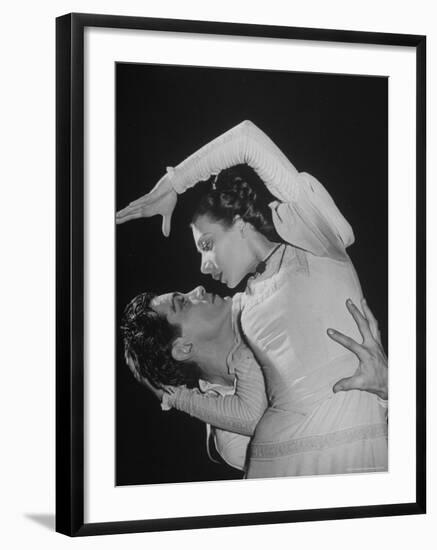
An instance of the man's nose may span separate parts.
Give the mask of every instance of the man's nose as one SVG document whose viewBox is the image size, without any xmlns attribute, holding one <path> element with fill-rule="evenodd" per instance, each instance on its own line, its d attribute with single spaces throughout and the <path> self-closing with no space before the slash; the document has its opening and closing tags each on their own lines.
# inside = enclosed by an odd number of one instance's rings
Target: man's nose
<svg viewBox="0 0 437 550">
<path fill-rule="evenodd" d="M 206 292 L 203 286 L 197 286 L 195 290 L 196 294 L 199 298 L 203 298 L 204 297 Z"/>
<path fill-rule="evenodd" d="M 190 292 L 190 296 L 192 299 L 201 300 L 204 298 L 206 292 L 203 286 L 198 286 Z"/>
</svg>

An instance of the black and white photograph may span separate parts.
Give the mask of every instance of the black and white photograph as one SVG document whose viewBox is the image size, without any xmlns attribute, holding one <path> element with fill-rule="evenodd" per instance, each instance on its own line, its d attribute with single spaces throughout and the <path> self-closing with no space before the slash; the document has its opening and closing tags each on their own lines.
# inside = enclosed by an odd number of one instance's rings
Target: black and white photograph
<svg viewBox="0 0 437 550">
<path fill-rule="evenodd" d="M 115 480 L 116 486 L 260 479 L 301 476 L 353 476 L 388 472 L 389 411 L 388 388 L 388 108 L 388 77 L 378 76 L 130 63 L 117 62 L 115 67 L 116 297 L 116 386 Z"/>
<path fill-rule="evenodd" d="M 431 423 L 437 416 L 437 352 L 432 336 L 437 330 L 437 215 L 437 166 L 434 98 L 437 94 L 437 22 L 429 0 L 413 3 L 330 0 L 244 2 L 75 0 L 39 3 L 25 1 L 5 4 L 2 32 L 2 216 L 2 454 L 2 548 L 81 549 L 274 550 L 297 546 L 307 549 L 363 550 L 429 548 L 437 537 L 437 476 L 428 475 L 429 465 L 437 462 L 437 432 Z"/>
</svg>

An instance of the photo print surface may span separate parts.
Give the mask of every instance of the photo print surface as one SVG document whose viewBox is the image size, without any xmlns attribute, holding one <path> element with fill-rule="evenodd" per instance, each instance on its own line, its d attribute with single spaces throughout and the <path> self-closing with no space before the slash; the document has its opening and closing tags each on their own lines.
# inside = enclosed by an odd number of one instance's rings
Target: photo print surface
<svg viewBox="0 0 437 550">
<path fill-rule="evenodd" d="M 360 299 L 364 295 L 379 326 L 382 348 L 387 350 L 388 314 L 388 80 L 382 77 L 238 69 L 116 63 L 116 208 L 120 214 L 160 183 L 173 183 L 176 201 L 165 238 L 161 213 L 170 204 L 135 203 L 116 227 L 116 485 L 213 481 L 298 475 L 349 474 L 387 470 L 387 404 L 373 392 L 356 390 L 332 392 L 335 382 L 354 373 L 359 358 L 329 337 L 326 330 L 333 328 L 361 342 L 361 335 L 344 301 L 349 297 L 363 311 Z"/>
</svg>

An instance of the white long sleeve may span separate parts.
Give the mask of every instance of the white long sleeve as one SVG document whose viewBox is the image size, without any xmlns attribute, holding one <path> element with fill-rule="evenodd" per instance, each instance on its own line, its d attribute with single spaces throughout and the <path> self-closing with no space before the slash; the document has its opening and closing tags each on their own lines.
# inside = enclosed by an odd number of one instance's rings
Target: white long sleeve
<svg viewBox="0 0 437 550">
<path fill-rule="evenodd" d="M 218 174 L 222 170 L 244 162 L 253 168 L 266 185 L 272 194 L 282 201 L 289 201 L 293 199 L 295 186 L 295 181 L 298 176 L 298 172 L 288 159 L 266 134 L 250 121 L 246 120 L 210 142 L 190 156 L 172 170 L 172 185 L 179 194 L 201 181 L 207 180 L 210 176 Z"/>
</svg>

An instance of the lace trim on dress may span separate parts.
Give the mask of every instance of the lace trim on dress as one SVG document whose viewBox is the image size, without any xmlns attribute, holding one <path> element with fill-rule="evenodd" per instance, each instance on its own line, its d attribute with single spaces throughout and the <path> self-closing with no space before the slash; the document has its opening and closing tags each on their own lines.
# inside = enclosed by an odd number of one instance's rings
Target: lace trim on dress
<svg viewBox="0 0 437 550">
<path fill-rule="evenodd" d="M 343 445 L 354 442 L 387 437 L 388 431 L 387 423 L 374 424 L 350 428 L 322 435 L 311 436 L 278 443 L 266 444 L 252 444 L 251 449 L 251 459 L 269 459 L 303 453 L 307 452 L 322 451 L 326 449 Z"/>
<path fill-rule="evenodd" d="M 242 310 L 247 312 L 255 306 L 264 301 L 279 289 L 282 285 L 288 281 L 291 273 L 297 274 L 299 273 L 304 275 L 308 274 L 308 264 L 305 252 L 285 244 L 285 254 L 280 267 L 277 262 L 269 266 L 261 276 L 257 277 L 253 277 L 249 279 L 245 292 L 241 300 Z M 279 267 L 279 272 L 275 272 Z"/>
</svg>

